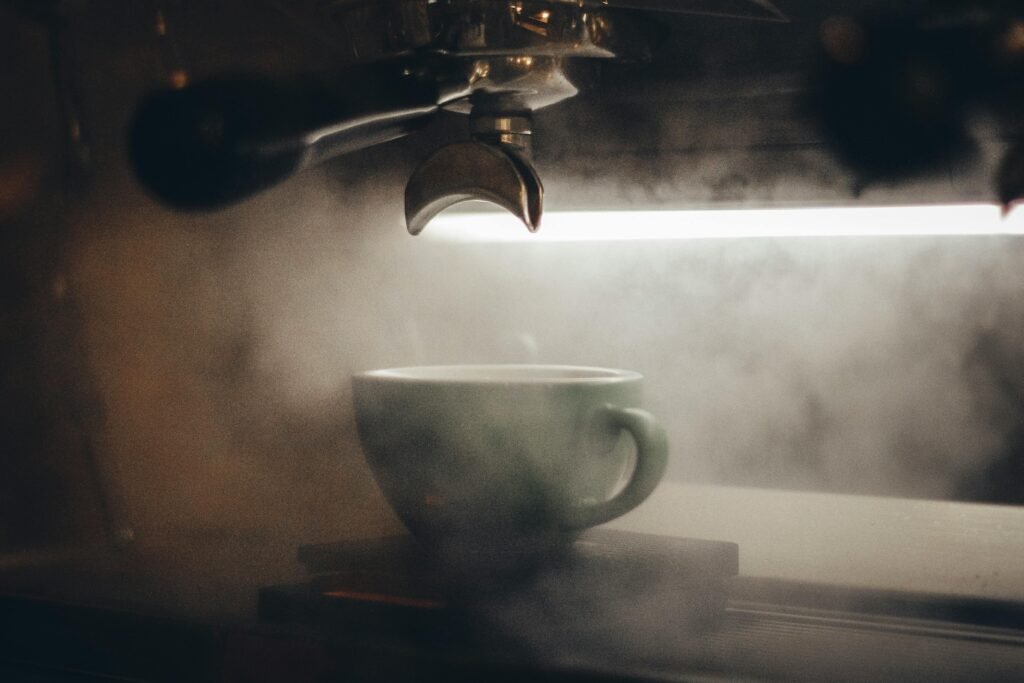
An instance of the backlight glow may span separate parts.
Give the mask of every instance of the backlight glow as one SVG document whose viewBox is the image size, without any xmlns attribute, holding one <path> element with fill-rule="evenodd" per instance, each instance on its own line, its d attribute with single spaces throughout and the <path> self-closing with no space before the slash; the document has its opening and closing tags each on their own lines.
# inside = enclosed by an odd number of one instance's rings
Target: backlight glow
<svg viewBox="0 0 1024 683">
<path fill-rule="evenodd" d="M 538 232 L 530 233 L 511 215 L 501 211 L 449 212 L 439 215 L 424 229 L 423 238 L 462 242 L 550 242 L 767 238 L 776 237 L 982 235 L 1024 234 L 1024 211 L 1014 211 L 1004 217 L 999 206 L 987 204 L 942 205 L 889 207 L 792 208 L 723 210 L 550 212 L 545 214 Z"/>
</svg>

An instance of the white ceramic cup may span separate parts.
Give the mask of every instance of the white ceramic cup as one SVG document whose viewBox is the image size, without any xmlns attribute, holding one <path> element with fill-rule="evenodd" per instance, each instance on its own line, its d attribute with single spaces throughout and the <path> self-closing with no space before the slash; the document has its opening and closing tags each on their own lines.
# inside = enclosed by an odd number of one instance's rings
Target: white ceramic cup
<svg viewBox="0 0 1024 683">
<path fill-rule="evenodd" d="M 650 414 L 640 409 L 642 377 L 636 372 L 600 368 L 534 365 L 462 365 L 395 368 L 362 373 L 353 378 L 356 419 L 363 450 L 380 486 L 398 516 L 415 536 L 425 539 L 462 540 L 494 546 L 511 540 L 562 538 L 620 516 L 645 500 L 661 480 L 666 467 L 667 445 L 664 431 Z"/>
</svg>

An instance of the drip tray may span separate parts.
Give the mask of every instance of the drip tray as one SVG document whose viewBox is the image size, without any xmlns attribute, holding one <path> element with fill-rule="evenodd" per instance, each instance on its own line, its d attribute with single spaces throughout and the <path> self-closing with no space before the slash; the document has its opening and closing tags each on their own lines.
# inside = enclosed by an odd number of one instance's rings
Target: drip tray
<svg viewBox="0 0 1024 683">
<path fill-rule="evenodd" d="M 714 628 L 725 611 L 728 580 L 738 573 L 738 547 L 734 543 L 677 538 L 593 528 L 562 550 L 437 548 L 422 546 L 407 536 L 299 547 L 298 557 L 312 575 L 305 583 L 262 588 L 259 595 L 259 616 L 269 622 L 303 625 L 352 640 L 394 640 L 434 648 L 496 652 L 513 658 L 541 651 L 554 658 L 644 656 L 645 640 L 636 634 L 655 632 L 681 638 Z"/>
</svg>

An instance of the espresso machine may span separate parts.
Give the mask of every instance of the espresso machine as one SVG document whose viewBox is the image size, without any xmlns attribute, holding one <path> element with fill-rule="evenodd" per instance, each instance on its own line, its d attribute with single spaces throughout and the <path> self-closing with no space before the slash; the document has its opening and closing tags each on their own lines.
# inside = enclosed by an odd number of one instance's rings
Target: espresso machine
<svg viewBox="0 0 1024 683">
<path fill-rule="evenodd" d="M 175 207 L 197 210 L 239 201 L 302 169 L 349 152 L 405 136 L 426 125 L 440 111 L 467 116 L 469 137 L 436 148 L 412 172 L 403 195 L 408 232 L 417 235 L 434 216 L 461 201 L 489 201 L 511 212 L 532 232 L 541 224 L 544 187 L 530 159 L 535 113 L 555 106 L 587 89 L 600 94 L 602 73 L 644 73 L 660 49 L 658 69 L 674 56 L 661 49 L 671 33 L 669 20 L 708 14 L 743 22 L 791 22 L 784 12 L 768 1 L 728 2 L 450 2 L 334 3 L 316 13 L 290 15 L 301 30 L 340 48 L 337 72 L 280 83 L 254 76 L 222 77 L 190 84 L 184 71 L 174 71 L 166 90 L 152 94 L 138 109 L 131 133 L 131 150 L 138 177 L 155 196 Z M 908 177 L 957 157 L 966 141 L 968 112 L 978 108 L 1010 126 L 1020 102 L 1014 95 L 1021 68 L 1016 24 L 999 4 L 939 5 L 916 16 L 833 13 L 821 26 L 819 52 L 805 69 L 805 114 L 817 123 L 837 157 L 857 176 L 853 187 Z M 1007 206 L 1019 196 L 1019 149 L 1007 150 L 992 184 L 998 200 Z"/>
</svg>

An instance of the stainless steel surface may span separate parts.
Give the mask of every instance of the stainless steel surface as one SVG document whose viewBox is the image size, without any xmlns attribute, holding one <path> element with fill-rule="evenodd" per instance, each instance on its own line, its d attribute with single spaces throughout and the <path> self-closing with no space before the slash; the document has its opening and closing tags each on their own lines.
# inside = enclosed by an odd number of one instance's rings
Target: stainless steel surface
<svg viewBox="0 0 1024 683">
<path fill-rule="evenodd" d="M 470 200 L 489 201 L 509 210 L 532 232 L 538 229 L 543 205 L 543 186 L 531 160 L 532 112 L 550 106 L 575 95 L 578 91 L 566 74 L 566 63 L 563 57 L 510 54 L 472 61 L 469 80 L 471 96 L 450 103 L 446 109 L 469 114 L 471 134 L 476 144 L 458 143 L 436 152 L 413 173 L 405 194 L 407 225 L 410 234 L 418 234 L 435 215 L 457 203 Z"/>
<path fill-rule="evenodd" d="M 510 211 L 532 232 L 539 228 L 543 206 L 543 185 L 531 161 L 532 118 L 529 109 L 521 110 L 518 96 L 509 100 L 503 95 L 477 99 L 477 107 L 470 115 L 470 129 L 474 142 L 454 143 L 435 152 L 414 172 L 405 191 L 405 211 L 408 231 L 413 235 L 419 234 L 430 220 L 440 212 L 460 202 L 474 200 L 489 201 Z"/>
<path fill-rule="evenodd" d="M 497 204 L 517 217 L 533 232 L 539 226 L 542 208 L 543 187 L 532 166 L 515 150 L 475 141 L 466 141 L 452 144 L 439 149 L 417 168 L 411 177 L 405 191 L 405 211 L 407 227 L 411 235 L 419 234 L 431 219 L 445 209 L 459 202 L 470 200 L 484 200 Z"/>
<path fill-rule="evenodd" d="M 446 110 L 466 114 L 471 113 L 481 100 L 493 103 L 500 99 L 505 110 L 512 112 L 527 110 L 534 111 L 556 104 L 577 94 L 579 90 L 567 73 L 568 62 L 562 57 L 510 54 L 497 57 L 475 59 L 467 63 L 469 91 L 469 96 L 446 103 Z"/>
</svg>

